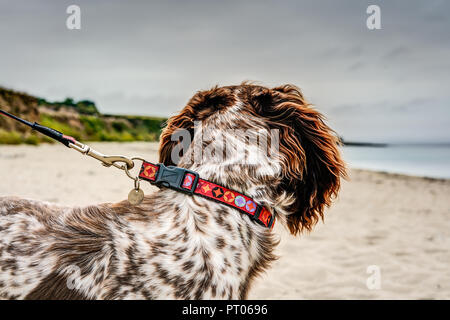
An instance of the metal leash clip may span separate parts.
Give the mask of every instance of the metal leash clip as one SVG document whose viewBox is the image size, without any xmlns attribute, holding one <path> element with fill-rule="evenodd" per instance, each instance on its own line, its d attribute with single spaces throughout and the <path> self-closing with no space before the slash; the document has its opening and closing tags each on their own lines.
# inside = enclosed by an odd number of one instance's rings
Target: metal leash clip
<svg viewBox="0 0 450 320">
<path fill-rule="evenodd" d="M 134 188 L 129 192 L 128 196 L 128 200 L 131 205 L 137 205 L 141 204 L 144 198 L 144 193 L 140 187 L 140 181 L 139 176 L 133 177 L 129 170 L 131 170 L 134 166 L 134 161 L 139 160 L 144 161 L 144 159 L 137 157 L 130 158 L 123 156 L 118 155 L 114 156 L 108 156 L 100 153 L 96 151 L 89 146 L 81 143 L 73 139 L 73 144 L 72 142 L 68 144 L 69 147 L 76 150 L 84 155 L 87 155 L 96 159 L 100 161 L 106 167 L 114 166 L 119 169 L 124 170 L 126 174 L 130 179 L 134 180 Z"/>
<path fill-rule="evenodd" d="M 75 140 L 74 143 L 69 143 L 69 147 L 76 150 L 81 153 L 89 156 L 101 161 L 103 166 L 108 167 L 113 166 L 119 169 L 127 171 L 134 167 L 134 161 L 131 159 L 124 156 L 118 155 L 111 156 L 105 155 L 96 151 L 89 146 L 79 142 Z"/>
</svg>

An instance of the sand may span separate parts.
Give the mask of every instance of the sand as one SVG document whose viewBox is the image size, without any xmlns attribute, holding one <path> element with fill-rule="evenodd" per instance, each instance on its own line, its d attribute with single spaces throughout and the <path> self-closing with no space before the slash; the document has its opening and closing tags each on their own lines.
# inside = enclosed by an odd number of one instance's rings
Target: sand
<svg viewBox="0 0 450 320">
<path fill-rule="evenodd" d="M 249 295 L 249 299 L 450 299 L 450 180 L 439 180 L 359 170 L 350 170 L 350 181 L 344 182 L 340 196 L 326 213 L 325 223 L 319 223 L 312 233 L 295 238 L 287 233 L 279 223 L 273 231 L 282 239 L 276 252 L 280 257 L 271 268 L 256 281 Z M 134 183 L 116 168 L 105 168 L 96 161 L 59 145 L 43 145 L 38 147 L 28 146 L 0 146 L 0 195 L 13 195 L 71 205 L 84 205 L 105 202 L 115 202 L 126 198 Z M 157 143 L 91 143 L 93 147 L 99 151 L 110 154 L 140 155 L 151 161 L 157 161 Z M 154 187 L 144 183 L 142 188 L 148 195 Z"/>
</svg>

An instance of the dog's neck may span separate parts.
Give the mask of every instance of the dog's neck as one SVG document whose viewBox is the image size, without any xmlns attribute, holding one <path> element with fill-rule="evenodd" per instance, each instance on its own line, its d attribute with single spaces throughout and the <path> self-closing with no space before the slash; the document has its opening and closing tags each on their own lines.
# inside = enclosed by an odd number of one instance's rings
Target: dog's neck
<svg viewBox="0 0 450 320">
<path fill-rule="evenodd" d="M 291 200 L 284 193 L 280 194 L 276 187 L 280 182 L 280 176 L 281 166 L 276 154 L 268 154 L 267 144 L 260 137 L 265 133 L 256 130 L 234 131 L 228 122 L 228 128 L 217 121 L 209 123 L 196 130 L 191 144 L 178 163 L 178 166 L 192 170 L 198 173 L 201 178 L 205 179 L 245 194 L 272 211 L 276 209 L 282 211 L 289 205 Z"/>
</svg>

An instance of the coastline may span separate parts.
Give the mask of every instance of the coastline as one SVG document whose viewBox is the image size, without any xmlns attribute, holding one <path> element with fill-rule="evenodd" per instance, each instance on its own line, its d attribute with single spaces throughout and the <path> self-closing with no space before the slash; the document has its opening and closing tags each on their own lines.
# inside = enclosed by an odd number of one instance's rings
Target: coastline
<svg viewBox="0 0 450 320">
<path fill-rule="evenodd" d="M 341 149 L 344 159 L 351 168 L 411 176 L 441 179 L 450 179 L 450 163 L 448 160 L 450 157 L 450 146 L 446 145 L 392 145 L 382 148 L 345 146 Z"/>
</svg>

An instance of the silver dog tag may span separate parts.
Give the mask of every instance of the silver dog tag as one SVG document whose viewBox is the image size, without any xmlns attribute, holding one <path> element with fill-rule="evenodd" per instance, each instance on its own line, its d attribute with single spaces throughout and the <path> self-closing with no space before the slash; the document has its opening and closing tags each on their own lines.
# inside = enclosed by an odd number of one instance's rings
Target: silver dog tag
<svg viewBox="0 0 450 320">
<path fill-rule="evenodd" d="M 128 196 L 128 200 L 130 204 L 134 205 L 138 205 L 143 202 L 144 196 L 144 192 L 140 189 L 134 189 L 132 190 L 131 190 Z"/>
</svg>

